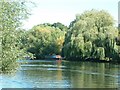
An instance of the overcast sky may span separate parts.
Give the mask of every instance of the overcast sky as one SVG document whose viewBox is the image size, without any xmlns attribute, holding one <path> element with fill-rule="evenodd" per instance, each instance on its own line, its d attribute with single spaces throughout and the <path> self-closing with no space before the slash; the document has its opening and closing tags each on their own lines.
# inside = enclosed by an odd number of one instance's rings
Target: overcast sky
<svg viewBox="0 0 120 90">
<path fill-rule="evenodd" d="M 60 22 L 68 26 L 72 20 L 73 21 L 75 19 L 75 15 L 77 14 L 81 14 L 82 13 L 86 10 L 96 9 L 99 10 L 105 10 L 109 12 L 114 18 L 116 21 L 117 24 L 118 20 L 118 1 L 120 0 L 31 0 L 37 4 L 37 7 L 34 7 L 31 12 L 32 12 L 32 15 L 28 17 L 30 18 L 24 22 L 24 27 L 25 29 L 29 29 L 33 27 L 35 25 L 43 23 L 51 23 Z"/>
</svg>

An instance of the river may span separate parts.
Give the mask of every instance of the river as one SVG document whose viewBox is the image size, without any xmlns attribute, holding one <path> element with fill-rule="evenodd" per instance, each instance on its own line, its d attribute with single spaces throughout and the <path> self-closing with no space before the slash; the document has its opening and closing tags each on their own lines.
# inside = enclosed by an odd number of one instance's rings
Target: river
<svg viewBox="0 0 120 90">
<path fill-rule="evenodd" d="M 18 62 L 22 64 L 15 74 L 11 74 L 7 75 L 7 74 L 0 75 L 0 88 L 118 88 L 118 87 L 120 84 L 120 74 L 119 65 L 115 64 L 105 63 L 87 62 L 65 62 L 46 60 L 22 60 Z M 23 63 L 26 62 L 28 63 Z"/>
</svg>

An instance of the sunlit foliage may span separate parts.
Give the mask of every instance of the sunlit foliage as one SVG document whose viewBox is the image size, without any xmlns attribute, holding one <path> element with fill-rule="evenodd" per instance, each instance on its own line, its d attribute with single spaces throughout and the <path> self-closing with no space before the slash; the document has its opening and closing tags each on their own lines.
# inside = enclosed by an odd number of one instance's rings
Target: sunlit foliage
<svg viewBox="0 0 120 90">
<path fill-rule="evenodd" d="M 81 57 L 85 59 L 90 58 L 101 60 L 106 60 L 106 57 L 108 61 L 111 60 L 118 60 L 119 56 L 118 51 L 118 46 L 116 44 L 115 38 L 118 37 L 118 31 L 114 24 L 114 20 L 111 15 L 107 12 L 103 10 L 99 11 L 95 10 L 90 10 L 92 11 L 87 11 L 80 15 L 77 15 L 75 20 L 72 23 L 71 21 L 70 27 L 66 35 L 63 49 L 64 55 L 66 58 L 75 57 L 73 58 L 80 57 Z"/>
<path fill-rule="evenodd" d="M 34 26 L 31 30 L 27 31 L 27 38 L 24 38 L 26 39 L 22 41 L 28 41 L 24 44 L 27 45 L 27 52 L 29 52 L 33 54 L 35 58 L 35 59 L 39 59 L 44 58 L 45 55 L 60 54 L 61 54 L 61 52 L 64 40 L 65 35 L 65 31 L 60 30 L 62 29 L 57 28 L 47 25 L 42 24 L 40 25 Z"/>
<path fill-rule="evenodd" d="M 20 2 L 22 1 L 16 2 L 14 2 L 6 0 L 1 0 L 0 3 L 0 33 L 2 37 L 0 39 L 1 39 L 1 43 L 0 44 L 2 48 L 0 49 L 1 51 L 1 55 L 0 59 L 2 63 L 0 66 L 2 72 L 8 71 L 11 72 L 15 70 L 17 66 L 16 60 L 19 58 L 19 53 L 21 53 L 19 46 L 18 48 L 17 37 L 18 33 L 15 31 L 18 30 L 21 25 L 21 20 L 22 20 L 26 19 L 28 15 L 27 13 L 27 9 L 25 5 L 25 2 Z"/>
</svg>

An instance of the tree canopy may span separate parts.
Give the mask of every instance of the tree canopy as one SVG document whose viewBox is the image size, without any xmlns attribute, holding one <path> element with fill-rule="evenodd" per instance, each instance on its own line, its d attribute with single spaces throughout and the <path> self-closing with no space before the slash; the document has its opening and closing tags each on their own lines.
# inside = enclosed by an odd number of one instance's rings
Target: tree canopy
<svg viewBox="0 0 120 90">
<path fill-rule="evenodd" d="M 22 22 L 22 20 L 26 19 L 28 15 L 27 9 L 25 5 L 25 2 L 20 2 L 22 1 L 17 2 L 13 2 L 6 0 L 1 0 L 0 3 L 0 33 L 2 37 L 0 39 L 1 39 L 1 43 L 0 41 L 2 47 L 1 50 L 2 48 L 1 53 L 2 51 L 0 59 L 2 64 L 0 68 L 1 68 L 1 71 L 13 71 L 16 67 L 17 65 L 16 61 L 19 57 L 21 52 L 20 53 L 20 48 L 18 47 L 19 43 L 16 41 L 18 40 L 17 37 L 18 33 L 15 31 L 21 28 L 18 28 L 21 26 Z"/>
<path fill-rule="evenodd" d="M 64 40 L 65 35 L 65 31 L 60 30 L 62 29 L 51 27 L 53 26 L 50 26 L 47 24 L 48 25 L 42 24 L 35 26 L 30 30 L 27 33 L 27 38 L 23 38 L 26 40 L 22 40 L 23 46 L 24 45 L 27 45 L 27 47 L 26 47 L 28 52 L 32 53 L 36 59 L 44 58 L 45 55 L 56 54 L 61 54 L 61 52 Z M 26 44 L 23 42 L 24 41 L 26 41 Z"/>
<path fill-rule="evenodd" d="M 64 44 L 63 49 L 64 55 L 66 58 L 75 57 L 73 58 L 81 57 L 85 59 L 90 58 L 98 59 L 103 60 L 115 60 L 119 58 L 118 50 L 118 46 L 116 44 L 115 38 L 118 37 L 118 29 L 116 28 L 114 24 L 114 20 L 111 15 L 107 12 L 103 10 L 100 11 L 96 10 L 90 10 L 92 11 L 87 11 L 80 15 L 77 15 L 75 20 L 72 22 L 71 23 L 68 31 L 66 35 Z"/>
</svg>

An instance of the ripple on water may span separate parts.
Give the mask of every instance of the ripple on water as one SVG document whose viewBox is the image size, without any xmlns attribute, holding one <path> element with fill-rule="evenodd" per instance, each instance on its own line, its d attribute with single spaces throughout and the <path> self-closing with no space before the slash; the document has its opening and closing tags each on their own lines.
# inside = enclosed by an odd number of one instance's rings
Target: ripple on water
<svg viewBox="0 0 120 90">
<path fill-rule="evenodd" d="M 42 65 L 30 64 L 23 64 L 25 65 L 21 65 L 21 67 L 37 67 L 35 66 L 42 67 L 40 66 L 45 67 L 67 67 L 65 66 L 52 65 L 48 65 L 42 64 Z"/>
<path fill-rule="evenodd" d="M 70 70 L 68 71 L 75 72 L 82 73 L 94 75 L 102 75 L 111 77 L 118 78 L 120 76 L 118 75 L 107 74 L 103 74 L 98 72 L 93 72 L 80 70 Z"/>
</svg>

